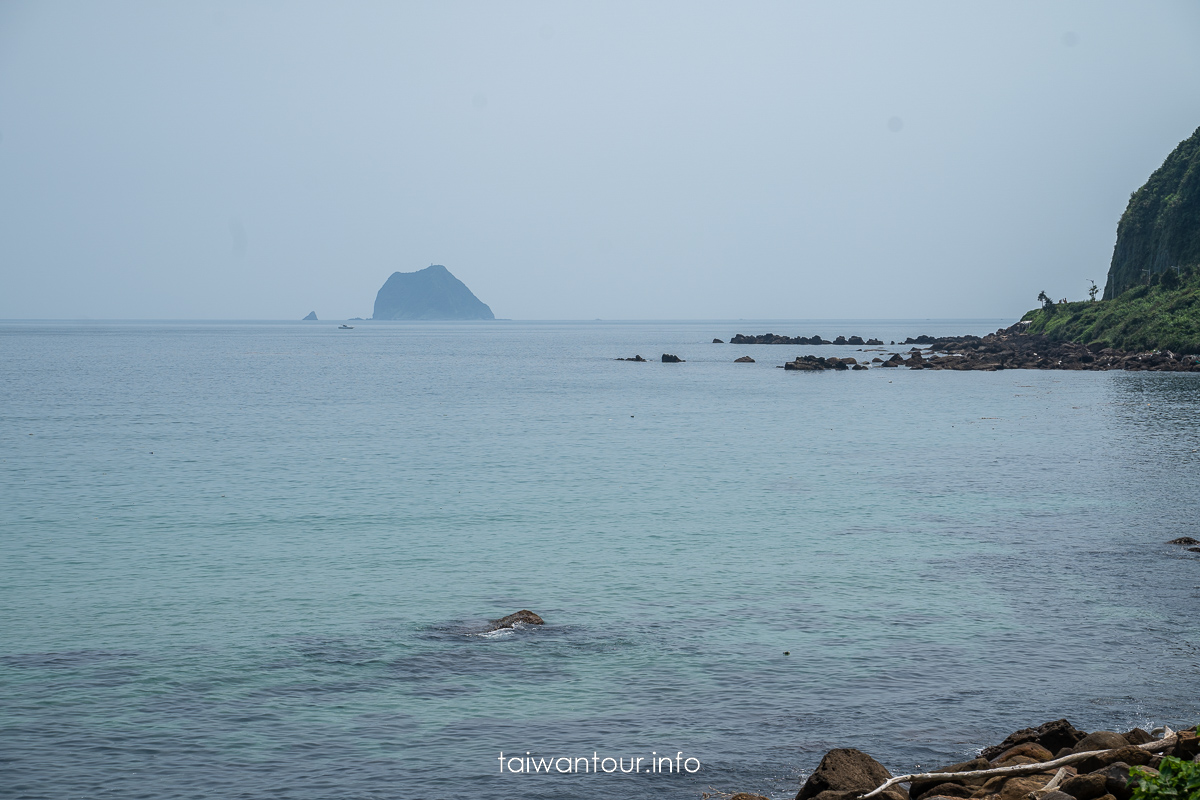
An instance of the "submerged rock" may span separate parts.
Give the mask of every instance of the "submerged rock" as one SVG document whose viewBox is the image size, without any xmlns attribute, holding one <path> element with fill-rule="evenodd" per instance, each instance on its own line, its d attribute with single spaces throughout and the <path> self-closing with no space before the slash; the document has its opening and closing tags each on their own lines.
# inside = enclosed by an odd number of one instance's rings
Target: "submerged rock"
<svg viewBox="0 0 1200 800">
<path fill-rule="evenodd" d="M 1190 536 L 1184 536 L 1169 541 L 1168 544 L 1181 545 L 1200 545 L 1200 541 Z"/>
<path fill-rule="evenodd" d="M 748 356 L 743 356 L 735 359 L 734 363 L 756 363 L 754 359 Z"/>
<path fill-rule="evenodd" d="M 507 628 L 512 628 L 516 623 L 520 623 L 530 625 L 543 625 L 544 621 L 540 616 L 531 611 L 524 609 L 496 620 L 491 620 L 491 631 Z"/>
<path fill-rule="evenodd" d="M 646 359 L 639 355 L 635 355 L 634 357 L 628 358 L 619 358 L 614 360 L 625 361 L 646 362 Z"/>
<path fill-rule="evenodd" d="M 718 344 L 724 343 L 721 339 L 717 338 L 712 339 L 712 343 L 720 343 Z"/>
<path fill-rule="evenodd" d="M 662 356 L 662 363 L 684 363 L 684 360 L 673 354 L 668 354 L 664 353 Z"/>
</svg>

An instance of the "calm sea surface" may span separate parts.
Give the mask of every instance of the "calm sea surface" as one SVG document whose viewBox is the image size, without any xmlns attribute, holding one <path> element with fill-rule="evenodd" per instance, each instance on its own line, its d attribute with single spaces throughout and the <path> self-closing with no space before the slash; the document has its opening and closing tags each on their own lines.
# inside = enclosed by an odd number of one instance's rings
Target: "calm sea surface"
<svg viewBox="0 0 1200 800">
<path fill-rule="evenodd" d="M 996 322 L 359 323 L 347 332 L 330 323 L 0 323 L 0 796 L 28 798 L 587 798 L 697 798 L 708 786 L 790 798 L 826 748 L 860 746 L 895 771 L 959 760 L 1017 728 L 1063 716 L 1087 730 L 1200 720 L 1200 555 L 1164 542 L 1200 532 L 1200 374 L 1105 372 L 786 372 L 774 367 L 803 352 L 862 356 L 853 348 L 712 345 L 735 334 L 899 336 L 994 331 Z M 501 774 L 500 752 L 508 756 L 645 758 L 641 774 Z M 481 636 L 486 620 L 527 607 L 544 616 L 545 627 Z M 653 752 L 698 760 L 696 774 L 644 773 Z M 613 361 L 638 352 L 654 363 Z M 665 351 L 688 362 L 657 363 Z"/>
</svg>

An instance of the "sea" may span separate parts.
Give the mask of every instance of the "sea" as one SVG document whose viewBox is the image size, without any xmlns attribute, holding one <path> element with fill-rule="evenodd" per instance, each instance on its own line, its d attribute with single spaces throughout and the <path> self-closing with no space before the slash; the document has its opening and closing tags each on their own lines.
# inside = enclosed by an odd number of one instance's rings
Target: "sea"
<svg viewBox="0 0 1200 800">
<path fill-rule="evenodd" d="M 879 347 L 721 345 L 736 333 L 904 338 L 994 331 L 1013 320 L 720 320 L 589 322 L 335 322 L 0 322 L 0 795 L 6 798 L 539 799 L 718 798 L 739 791 L 790 799 L 829 748 L 859 747 L 897 773 L 965 760 L 1017 729 L 1064 717 L 1084 730 L 1189 726 L 1200 721 L 1200 554 L 1167 541 L 1200 533 L 1200 374 L 1032 371 L 786 371 L 778 367 L 801 353 L 877 358 Z M 489 621 L 526 608 L 546 623 L 489 632 Z"/>
</svg>

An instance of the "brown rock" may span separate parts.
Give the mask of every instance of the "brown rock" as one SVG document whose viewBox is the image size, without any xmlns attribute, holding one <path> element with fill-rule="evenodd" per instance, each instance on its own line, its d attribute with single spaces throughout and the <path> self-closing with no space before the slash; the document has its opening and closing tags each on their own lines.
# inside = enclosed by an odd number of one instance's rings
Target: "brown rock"
<svg viewBox="0 0 1200 800">
<path fill-rule="evenodd" d="M 1130 731 L 1121 735 L 1130 745 L 1139 745 L 1148 743 L 1153 741 L 1153 737 L 1143 729 L 1136 727 Z"/>
<path fill-rule="evenodd" d="M 1106 788 L 1109 794 L 1120 800 L 1130 800 L 1133 788 L 1130 777 L 1130 766 L 1122 762 L 1109 765 L 1101 774 L 1106 777 Z"/>
<path fill-rule="evenodd" d="M 1081 774 L 1065 779 L 1060 788 L 1065 792 L 1078 800 L 1095 800 L 1106 793 L 1106 777 L 1098 772 L 1091 774 Z"/>
<path fill-rule="evenodd" d="M 844 791 L 826 790 L 815 796 L 812 800 L 856 800 L 862 793 L 856 790 Z"/>
<path fill-rule="evenodd" d="M 1040 795 L 1039 800 L 1074 800 L 1074 798 L 1070 795 L 1058 790 L 1053 790 Z"/>
<path fill-rule="evenodd" d="M 1033 728 L 1022 729 L 1008 736 L 1000 745 L 987 748 L 982 751 L 981 756 L 990 760 L 1016 745 L 1026 742 L 1035 742 L 1043 746 L 1048 751 L 1054 753 L 1064 747 L 1071 747 L 1084 738 L 1085 733 L 1076 729 L 1065 719 L 1058 719 Z"/>
<path fill-rule="evenodd" d="M 991 761 L 993 766 L 1005 766 L 1014 757 L 1021 756 L 1029 759 L 1033 762 L 1042 762 L 1051 760 L 1054 756 L 1048 749 L 1036 742 L 1023 742 L 1014 746 L 1005 751 Z"/>
<path fill-rule="evenodd" d="M 769 800 L 769 798 L 761 795 L 742 792 L 740 792 L 733 795 L 729 800 Z M 714 340 L 714 343 L 718 343 L 720 340 Z"/>
<path fill-rule="evenodd" d="M 497 630 L 505 628 L 512 628 L 517 623 L 532 625 L 544 625 L 543 619 L 535 613 L 528 610 L 521 610 L 496 620 L 492 620 L 492 626 L 491 630 Z"/>
<path fill-rule="evenodd" d="M 1178 739 L 1176 744 L 1173 749 L 1173 756 L 1187 760 L 1196 760 L 1200 753 L 1200 738 L 1197 737 L 1197 733 L 1195 729 L 1192 730 L 1182 730 L 1178 732 Z"/>
<path fill-rule="evenodd" d="M 923 794 L 919 796 L 913 794 L 911 789 L 909 795 L 917 800 L 931 800 L 935 797 L 964 798 L 970 798 L 974 790 L 961 784 L 949 782 L 951 783 L 942 783 L 934 786 Z"/>
<path fill-rule="evenodd" d="M 1154 756 L 1147 751 L 1126 744 L 1124 747 L 1085 759 L 1075 764 L 1080 772 L 1095 772 L 1118 762 L 1128 765 L 1149 765 Z"/>
<path fill-rule="evenodd" d="M 915 798 L 934 792 L 940 792 L 943 788 L 953 784 L 964 786 L 973 786 L 977 787 L 983 785 L 984 779 L 979 778 L 969 779 L 954 778 L 953 773 L 987 769 L 991 766 L 985 758 L 978 758 L 972 760 L 934 770 L 931 772 L 948 773 L 946 779 L 937 779 L 925 781 L 914 781 L 910 787 L 910 795 Z"/>
<path fill-rule="evenodd" d="M 1028 794 L 1044 787 L 1050 780 L 1052 776 L 1031 775 L 1015 777 L 1008 779 L 999 793 L 1001 800 L 1024 800 Z"/>
<path fill-rule="evenodd" d="M 815 771 L 809 777 L 796 796 L 796 800 L 809 800 L 827 791 L 867 793 L 893 777 L 884 766 L 862 751 L 852 748 L 830 750 L 823 758 Z M 883 794 L 891 800 L 908 800 L 908 793 L 898 784 Z"/>
<path fill-rule="evenodd" d="M 1077 753 L 1089 751 L 1115 749 L 1127 746 L 1128 742 L 1119 734 L 1109 731 L 1098 731 L 1087 735 L 1075 743 L 1071 751 Z M 1080 768 L 1080 772 L 1092 771 Z"/>
</svg>

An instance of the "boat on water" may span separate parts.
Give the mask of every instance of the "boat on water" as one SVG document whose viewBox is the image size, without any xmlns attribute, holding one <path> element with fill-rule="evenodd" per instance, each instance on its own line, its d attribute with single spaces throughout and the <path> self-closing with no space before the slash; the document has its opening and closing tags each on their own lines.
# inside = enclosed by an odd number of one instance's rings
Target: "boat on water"
<svg viewBox="0 0 1200 800">
<path fill-rule="evenodd" d="M 354 326 L 350 326 L 343 324 L 339 326 L 339 329 L 349 330 L 354 328 Z"/>
</svg>

